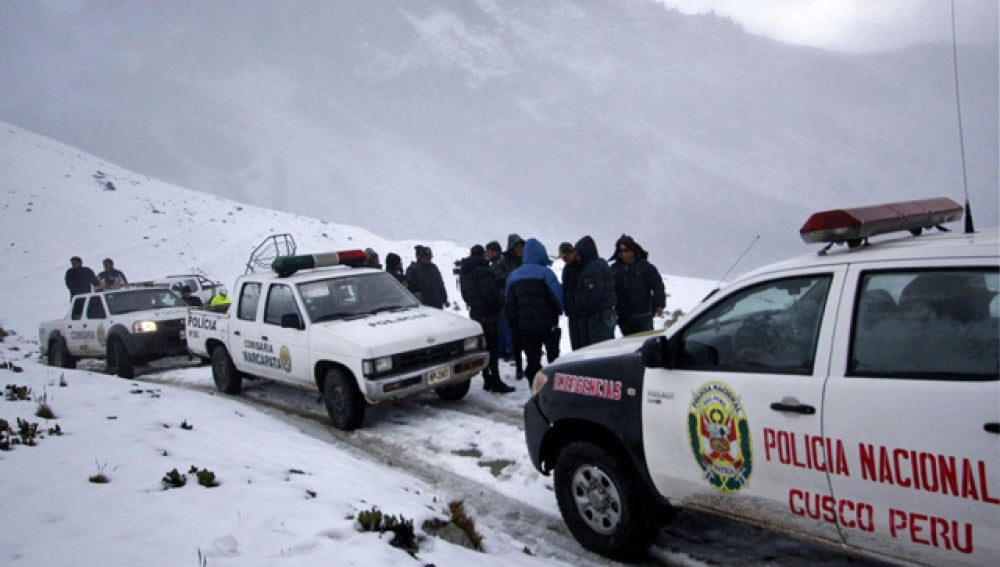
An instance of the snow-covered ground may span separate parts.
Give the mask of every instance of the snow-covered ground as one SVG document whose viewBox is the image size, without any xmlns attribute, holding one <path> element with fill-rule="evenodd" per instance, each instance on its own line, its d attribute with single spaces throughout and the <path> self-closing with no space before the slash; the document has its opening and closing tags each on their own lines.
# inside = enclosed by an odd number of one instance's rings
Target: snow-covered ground
<svg viewBox="0 0 1000 567">
<path fill-rule="evenodd" d="M 524 447 L 519 411 L 528 397 L 526 382 L 513 380 L 513 366 L 502 366 L 503 378 L 518 389 L 507 397 L 484 392 L 477 377 L 468 398 L 454 405 L 430 396 L 371 408 L 364 429 L 348 434 L 330 428 L 317 395 L 259 381 L 248 384 L 242 397 L 215 393 L 209 368 L 181 358 L 152 365 L 131 381 L 108 376 L 101 362 L 84 361 L 76 371 L 47 367 L 39 361 L 37 329 L 39 321 L 62 316 L 68 306 L 63 274 L 73 254 L 94 268 L 109 255 L 133 282 L 176 273 L 204 273 L 229 285 L 242 273 L 250 251 L 269 233 L 292 232 L 302 252 L 364 247 L 411 257 L 414 243 L 430 245 L 443 272 L 467 252 L 469 243 L 386 240 L 363 229 L 251 207 L 152 180 L 21 129 L 0 122 L 0 260 L 7 269 L 0 272 L 0 326 L 8 335 L 0 340 L 0 384 L 31 388 L 30 401 L 0 401 L 0 417 L 16 428 L 18 418 L 39 424 L 38 444 L 0 452 L 0 564 L 33 566 L 76 565 L 412 565 L 593 565 L 607 561 L 582 550 L 568 536 L 558 514 L 550 480 L 532 469 Z M 660 562 L 683 565 L 768 563 L 772 565 L 860 563 L 844 556 L 720 521 L 690 518 L 653 554 Z M 422 527 L 426 520 L 448 520 L 447 503 L 462 499 L 483 537 L 484 554 L 430 536 Z M 373 509 L 411 519 L 421 540 L 415 558 L 388 544 L 390 537 L 358 531 L 357 514 Z M 667 275 L 670 311 L 693 307 L 716 282 Z M 173 468 L 188 477 L 185 487 L 166 489 L 161 479 Z M 214 472 L 218 486 L 200 486 L 190 468 Z M 34 416 L 43 399 L 57 416 L 49 420 Z M 452 301 L 458 298 L 453 278 L 445 277 Z M 108 477 L 106 485 L 88 481 L 98 473 Z M 507 235 L 483 235 L 483 241 Z M 552 252 L 559 243 L 545 242 Z"/>
</svg>

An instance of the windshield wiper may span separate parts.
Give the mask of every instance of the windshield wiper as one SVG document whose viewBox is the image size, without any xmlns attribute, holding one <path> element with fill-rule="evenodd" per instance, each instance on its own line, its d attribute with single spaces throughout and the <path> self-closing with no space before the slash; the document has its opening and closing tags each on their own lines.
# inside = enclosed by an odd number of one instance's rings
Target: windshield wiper
<svg viewBox="0 0 1000 567">
<path fill-rule="evenodd" d="M 333 320 L 351 320 L 366 317 L 370 315 L 370 313 L 346 312 L 337 312 L 324 315 L 315 319 L 313 323 L 318 323 Z"/>
</svg>

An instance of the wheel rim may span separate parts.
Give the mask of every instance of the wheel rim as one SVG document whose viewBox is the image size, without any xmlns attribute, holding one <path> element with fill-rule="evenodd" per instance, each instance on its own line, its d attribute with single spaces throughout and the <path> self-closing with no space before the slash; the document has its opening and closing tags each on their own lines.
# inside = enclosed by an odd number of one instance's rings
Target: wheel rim
<svg viewBox="0 0 1000 567">
<path fill-rule="evenodd" d="M 572 495 L 580 518 L 594 531 L 603 535 L 613 534 L 619 527 L 622 517 L 622 502 L 618 490 L 610 477 L 601 469 L 592 465 L 581 465 L 573 474 L 571 483 Z"/>
<path fill-rule="evenodd" d="M 216 356 L 213 361 L 213 373 L 216 384 L 219 389 L 224 389 L 229 381 L 228 370 L 226 362 L 223 357 Z"/>
<path fill-rule="evenodd" d="M 326 401 L 328 407 L 329 413 L 336 416 L 341 422 L 346 412 L 346 397 L 344 391 L 339 385 L 335 385 L 331 390 Z"/>
</svg>

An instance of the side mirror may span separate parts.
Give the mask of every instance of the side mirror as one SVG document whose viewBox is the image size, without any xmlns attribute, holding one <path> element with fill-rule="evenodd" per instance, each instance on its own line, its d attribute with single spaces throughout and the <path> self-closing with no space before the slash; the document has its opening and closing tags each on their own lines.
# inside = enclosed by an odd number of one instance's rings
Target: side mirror
<svg viewBox="0 0 1000 567">
<path fill-rule="evenodd" d="M 646 340 L 641 347 L 640 351 L 645 367 L 650 368 L 657 368 L 664 367 L 668 357 L 668 347 L 669 343 L 666 337 L 660 335 Z"/>
<path fill-rule="evenodd" d="M 303 327 L 300 317 L 297 313 L 291 313 L 282 315 L 280 323 L 281 328 L 291 328 L 300 330 L 304 328 Z"/>
</svg>

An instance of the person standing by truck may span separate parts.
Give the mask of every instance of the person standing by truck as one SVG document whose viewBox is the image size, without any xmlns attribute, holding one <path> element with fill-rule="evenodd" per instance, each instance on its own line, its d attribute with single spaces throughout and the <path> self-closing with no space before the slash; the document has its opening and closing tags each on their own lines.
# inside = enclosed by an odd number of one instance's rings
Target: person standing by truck
<svg viewBox="0 0 1000 567">
<path fill-rule="evenodd" d="M 71 297 L 80 294 L 91 292 L 93 288 L 100 285 L 100 281 L 91 269 L 82 265 L 82 259 L 78 256 L 71 257 L 71 268 L 67 269 L 65 276 L 65 283 L 70 293 Z"/>
<path fill-rule="evenodd" d="M 102 286 L 106 288 L 115 288 L 124 286 L 128 283 L 124 274 L 119 270 L 114 267 L 114 261 L 110 258 L 106 258 L 103 262 L 104 270 L 97 276 L 100 281 Z"/>
<path fill-rule="evenodd" d="M 499 375 L 498 354 L 498 319 L 503 303 L 502 294 L 499 283 L 486 258 L 483 246 L 477 244 L 472 247 L 469 256 L 461 260 L 459 266 L 459 281 L 462 298 L 469 307 L 470 317 L 482 326 L 487 347 L 490 357 L 488 367 L 483 370 L 484 390 L 502 394 L 512 392 L 514 388 L 502 382 Z"/>
<path fill-rule="evenodd" d="M 536 239 L 530 237 L 524 245 L 523 264 L 512 272 L 507 280 L 505 297 L 507 314 L 517 341 L 522 344 L 526 355 L 525 375 L 531 385 L 535 374 L 541 367 L 542 346 L 550 343 L 552 335 L 559 332 L 558 319 L 563 311 L 563 290 L 554 273 L 548 266 L 551 262 L 543 244 Z"/>
<path fill-rule="evenodd" d="M 647 261 L 648 253 L 630 236 L 623 234 L 615 244 L 614 263 L 611 268 L 615 278 L 615 287 L 617 295 L 617 304 L 618 324 L 623 336 L 653 330 L 653 316 L 662 316 L 666 300 L 665 290 L 662 277 L 656 267 Z"/>
<path fill-rule="evenodd" d="M 448 298 L 441 274 L 437 266 L 432 262 L 433 254 L 429 246 L 415 245 L 416 261 L 407 268 L 406 276 L 410 284 L 409 290 L 419 299 L 422 304 L 439 309 L 445 307 L 448 303 Z"/>
</svg>

